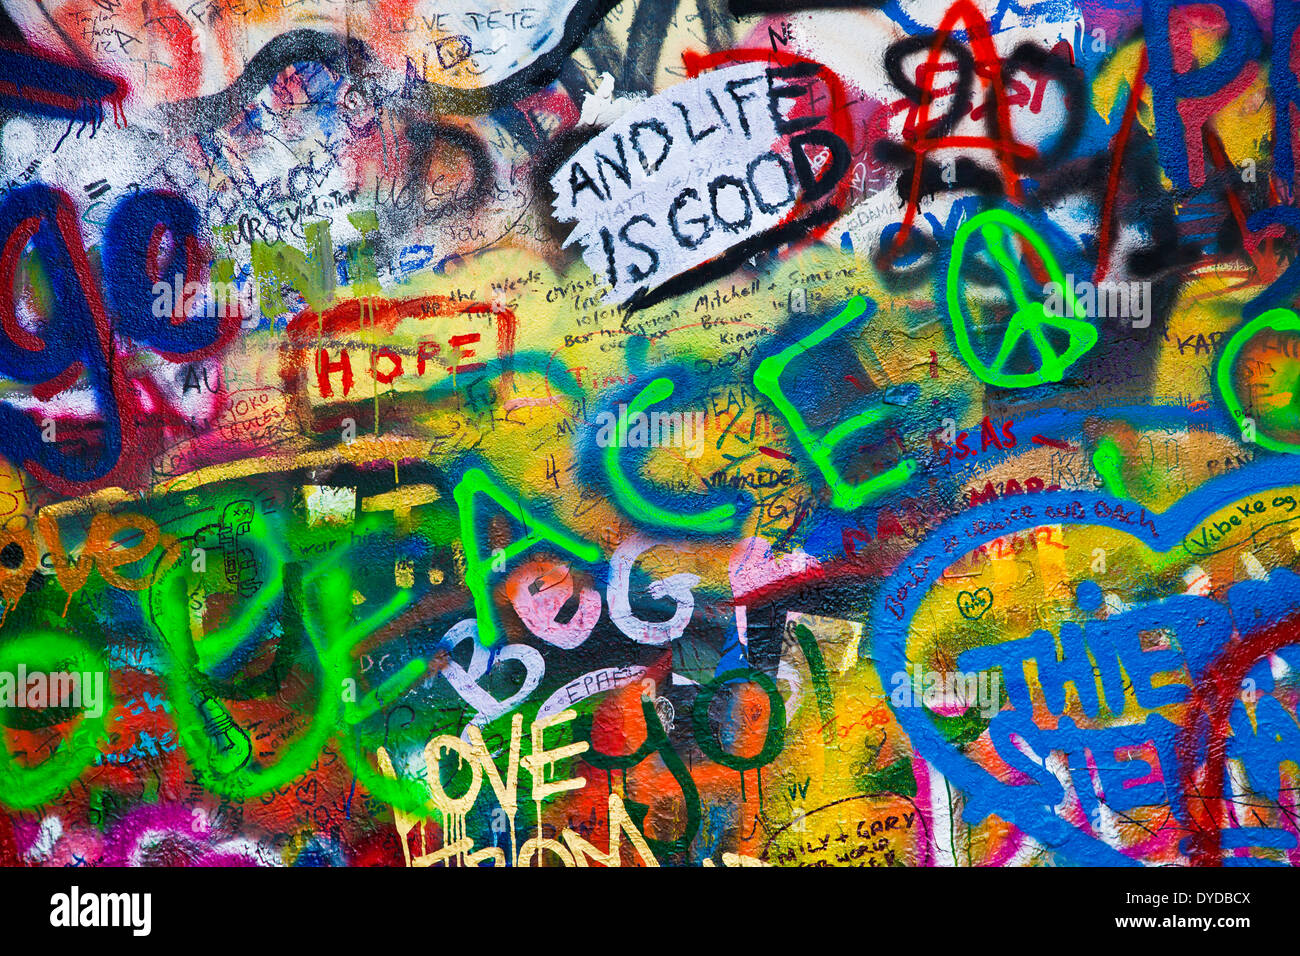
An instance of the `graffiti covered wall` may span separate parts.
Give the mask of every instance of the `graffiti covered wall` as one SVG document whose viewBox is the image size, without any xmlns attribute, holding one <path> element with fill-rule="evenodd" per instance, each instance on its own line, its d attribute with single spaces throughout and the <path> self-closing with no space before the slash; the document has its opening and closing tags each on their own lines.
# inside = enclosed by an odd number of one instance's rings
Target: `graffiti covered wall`
<svg viewBox="0 0 1300 956">
<path fill-rule="evenodd" d="M 444 0 L 3 0 L 0 159 L 0 861 L 8 865 L 1013 866 L 1077 864 L 1286 865 L 1300 861 L 1295 791 L 1300 767 L 1300 339 L 1296 143 L 1300 10 L 1283 0 L 896 0 L 809 4 L 794 0 Z"/>
</svg>

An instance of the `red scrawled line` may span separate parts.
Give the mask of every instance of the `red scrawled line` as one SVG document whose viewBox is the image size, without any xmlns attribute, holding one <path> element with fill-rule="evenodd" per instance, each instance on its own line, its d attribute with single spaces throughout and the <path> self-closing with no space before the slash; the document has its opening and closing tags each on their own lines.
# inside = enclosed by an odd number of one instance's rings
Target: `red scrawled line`
<svg viewBox="0 0 1300 956">
<path fill-rule="evenodd" d="M 1098 262 L 1093 282 L 1100 282 L 1108 272 L 1111 243 L 1112 220 L 1123 160 L 1146 82 L 1145 78 L 1148 67 L 1147 50 L 1144 44 L 1138 66 L 1133 80 L 1120 129 L 1112 144 L 1111 159 L 1102 211 L 1098 243 Z"/>
<path fill-rule="evenodd" d="M 1225 192 L 1230 211 L 1242 238 L 1243 251 L 1250 260 L 1260 278 L 1270 282 L 1274 277 L 1273 260 L 1271 256 L 1261 261 L 1258 252 L 1258 241 L 1251 242 L 1251 232 L 1247 226 L 1247 218 L 1240 193 L 1235 186 L 1228 186 Z M 1214 130 L 1206 129 L 1206 138 L 1212 159 L 1217 169 L 1232 170 L 1233 166 L 1227 154 L 1221 138 Z M 1269 234 L 1277 233 L 1280 227 L 1275 224 L 1266 228 Z"/>
<path fill-rule="evenodd" d="M 1048 438 L 1041 435 L 1035 435 L 1030 438 L 1032 443 L 1038 445 L 1043 445 L 1066 450 L 1075 450 L 1074 446 L 1067 442 L 1055 439 Z"/>
</svg>

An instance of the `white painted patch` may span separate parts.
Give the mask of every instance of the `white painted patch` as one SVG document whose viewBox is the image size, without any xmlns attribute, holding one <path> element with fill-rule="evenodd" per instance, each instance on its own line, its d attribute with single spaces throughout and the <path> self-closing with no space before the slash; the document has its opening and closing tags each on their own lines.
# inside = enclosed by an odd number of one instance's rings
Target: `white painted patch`
<svg viewBox="0 0 1300 956">
<path fill-rule="evenodd" d="M 577 224 L 565 244 L 582 243 L 586 264 L 613 287 L 608 300 L 621 302 L 724 253 L 747 238 L 772 228 L 788 216 L 798 199 L 799 184 L 788 148 L 781 147 L 777 121 L 793 104 L 788 100 L 768 98 L 772 83 L 765 62 L 725 67 L 681 84 L 627 110 L 618 121 L 580 148 L 553 177 L 556 219 Z"/>
</svg>

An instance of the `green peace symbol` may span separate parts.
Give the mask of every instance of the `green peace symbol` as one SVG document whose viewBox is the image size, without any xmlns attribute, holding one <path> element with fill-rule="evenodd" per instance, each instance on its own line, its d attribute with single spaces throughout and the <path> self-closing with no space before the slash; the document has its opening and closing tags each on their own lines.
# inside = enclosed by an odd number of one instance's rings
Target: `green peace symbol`
<svg viewBox="0 0 1300 956">
<path fill-rule="evenodd" d="M 974 216 L 959 228 L 955 237 L 946 277 L 947 306 L 959 352 L 977 376 L 990 385 L 1020 388 L 1061 381 L 1066 370 L 1095 345 L 1098 339 L 1097 329 L 1087 320 L 1082 305 L 1066 282 L 1059 264 L 1044 239 L 1022 219 L 1007 210 L 991 209 Z M 985 364 L 972 345 L 959 288 L 959 275 L 968 241 L 976 229 L 1008 281 L 1008 287 L 1016 306 L 997 352 L 990 364 Z M 1050 280 L 1062 288 L 1068 306 L 1064 316 L 1055 316 L 1049 313 L 1042 302 L 1031 301 L 1026 293 L 1017 264 L 1012 259 L 1004 239 L 1003 232 L 1013 232 L 1025 238 L 1044 264 Z M 1029 336 L 1041 359 L 1039 371 L 1025 373 L 1007 373 L 1004 368 L 1024 335 Z M 1044 328 L 1056 328 L 1067 333 L 1069 343 L 1064 353 L 1057 354 L 1044 333 Z"/>
</svg>

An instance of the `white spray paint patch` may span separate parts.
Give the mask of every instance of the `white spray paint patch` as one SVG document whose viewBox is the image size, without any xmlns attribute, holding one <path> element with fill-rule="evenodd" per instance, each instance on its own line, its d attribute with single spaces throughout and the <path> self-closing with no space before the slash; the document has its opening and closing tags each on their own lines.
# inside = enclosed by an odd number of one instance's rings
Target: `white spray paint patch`
<svg viewBox="0 0 1300 956">
<path fill-rule="evenodd" d="M 787 120 L 797 98 L 786 76 L 764 63 L 747 63 L 711 71 L 632 107 L 575 153 L 552 178 L 557 220 L 577 223 L 565 244 L 582 243 L 586 264 L 612 287 L 608 300 L 623 303 L 639 291 L 651 289 L 780 224 L 818 178 L 802 150 L 805 139 L 819 147 L 846 148 L 838 138 L 828 145 L 826 130 L 809 131 L 816 119 Z"/>
</svg>

